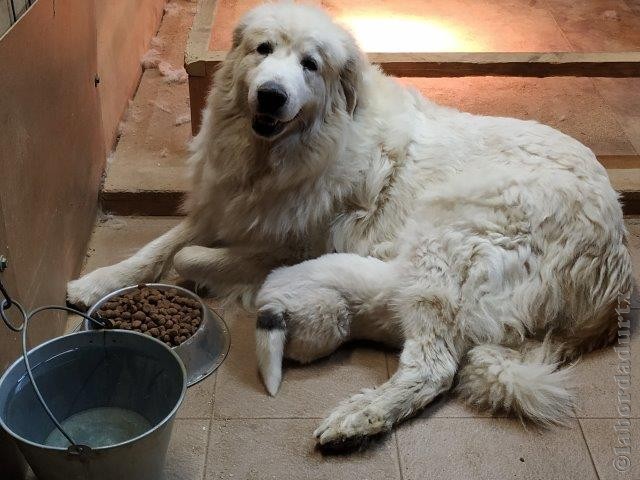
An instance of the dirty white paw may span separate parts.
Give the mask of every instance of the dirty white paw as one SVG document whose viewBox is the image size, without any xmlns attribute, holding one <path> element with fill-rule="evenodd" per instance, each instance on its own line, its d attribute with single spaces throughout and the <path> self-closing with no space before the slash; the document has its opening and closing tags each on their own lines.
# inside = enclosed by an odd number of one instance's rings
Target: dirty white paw
<svg viewBox="0 0 640 480">
<path fill-rule="evenodd" d="M 98 269 L 76 280 L 70 281 L 67 285 L 67 302 L 72 305 L 82 308 L 88 308 L 110 292 L 129 285 L 129 281 L 128 277 L 124 276 L 113 266 Z"/>
<path fill-rule="evenodd" d="M 337 408 L 315 431 L 314 436 L 322 447 L 328 447 L 332 450 L 344 450 L 357 448 L 370 437 L 389 430 L 391 426 L 387 421 L 384 412 L 370 405 L 350 403 Z"/>
</svg>

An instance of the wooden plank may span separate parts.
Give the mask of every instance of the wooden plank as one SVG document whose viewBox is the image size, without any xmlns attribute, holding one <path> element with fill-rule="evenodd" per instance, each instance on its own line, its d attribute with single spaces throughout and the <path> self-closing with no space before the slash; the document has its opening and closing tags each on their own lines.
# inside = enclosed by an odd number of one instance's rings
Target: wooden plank
<svg viewBox="0 0 640 480">
<path fill-rule="evenodd" d="M 104 211 L 118 215 L 146 215 L 150 216 L 183 215 L 181 208 L 187 193 L 183 191 L 161 191 L 140 190 L 136 191 L 102 191 L 101 200 Z M 623 166 L 636 165 L 630 168 L 607 167 L 607 171 L 613 187 L 620 193 L 625 215 L 640 215 L 640 155 L 618 155 L 616 156 L 598 156 L 599 160 L 604 164 Z"/>
<path fill-rule="evenodd" d="M 558 76 L 619 78 L 630 77 L 640 77 L 640 52 L 611 52 L 599 53 L 555 52 L 551 53 L 541 52 L 524 53 L 518 52 L 476 52 L 468 53 L 456 52 L 434 53 L 368 53 L 370 62 L 379 64 L 387 74 L 402 77 L 453 77 L 478 76 L 549 77 Z M 226 55 L 224 51 L 208 51 L 200 55 L 188 57 L 185 66 L 190 75 L 198 76 L 212 75 Z"/>
<path fill-rule="evenodd" d="M 452 52 L 448 53 L 379 53 L 369 54 L 370 61 L 380 64 L 384 71 L 389 75 L 405 77 L 447 77 L 480 76 L 549 77 L 556 76 L 594 77 L 640 77 L 640 52 L 604 53 L 587 53 L 565 52 L 544 53 L 496 52 L 462 53 Z"/>
<path fill-rule="evenodd" d="M 193 24 L 188 36 L 185 52 L 185 67 L 190 76 L 206 76 L 205 70 L 206 66 L 203 59 L 207 54 L 207 48 L 211 34 L 211 27 L 213 23 L 213 17 L 217 0 L 201 0 L 198 5 L 198 11 L 194 19 Z"/>
<path fill-rule="evenodd" d="M 211 77 L 189 76 L 189 96 L 191 120 L 191 128 L 193 137 L 198 134 L 202 120 L 202 113 L 205 107 L 207 97 L 210 87 Z"/>
<path fill-rule="evenodd" d="M 103 211 L 116 215 L 123 215 L 130 216 L 134 215 L 151 216 L 171 216 L 176 215 L 181 216 L 186 213 L 181 209 L 187 192 L 179 192 L 139 191 L 137 192 L 111 192 L 101 195 L 101 200 Z M 628 191 L 620 190 L 624 215 L 640 215 L 640 190 L 636 185 L 635 190 Z"/>
<path fill-rule="evenodd" d="M 186 192 L 173 191 L 111 191 L 107 192 L 103 191 L 100 195 L 100 199 L 103 211 L 110 214 L 131 216 L 136 215 L 151 216 L 184 215 L 182 208 L 186 196 Z"/>
<path fill-rule="evenodd" d="M 598 155 L 597 157 L 599 161 L 607 170 L 618 169 L 636 169 L 640 172 L 640 155 Z M 640 182 L 636 187 L 640 191 Z"/>
</svg>

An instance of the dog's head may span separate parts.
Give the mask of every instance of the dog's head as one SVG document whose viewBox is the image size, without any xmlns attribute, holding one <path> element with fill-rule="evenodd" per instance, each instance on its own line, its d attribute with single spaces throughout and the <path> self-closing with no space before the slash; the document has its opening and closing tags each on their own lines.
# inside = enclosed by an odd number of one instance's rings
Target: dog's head
<svg viewBox="0 0 640 480">
<path fill-rule="evenodd" d="M 333 22 L 327 14 L 318 8 L 288 3 L 266 4 L 252 10 L 244 16 L 234 32 L 232 50 L 227 59 L 231 75 L 230 80 L 235 83 L 233 90 L 236 102 L 251 120 L 251 127 L 256 135 L 269 141 L 288 135 L 310 130 L 321 125 L 329 114 L 339 112 L 352 116 L 356 106 L 363 62 L 363 57 L 352 36 L 345 30 Z"/>
</svg>

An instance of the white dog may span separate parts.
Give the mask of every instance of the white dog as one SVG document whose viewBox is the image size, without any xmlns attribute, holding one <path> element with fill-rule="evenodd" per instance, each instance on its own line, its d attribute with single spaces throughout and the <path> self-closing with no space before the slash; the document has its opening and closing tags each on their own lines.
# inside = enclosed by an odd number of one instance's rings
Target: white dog
<svg viewBox="0 0 640 480">
<path fill-rule="evenodd" d="M 257 344 L 260 369 L 270 394 L 276 394 L 280 381 L 283 355 L 306 363 L 329 353 L 352 338 L 367 338 L 403 346 L 398 372 L 383 386 L 360 393 L 337 408 L 314 433 L 322 446 L 352 446 L 364 438 L 387 430 L 450 388 L 457 374 L 460 395 L 474 405 L 510 411 L 542 423 L 560 422 L 571 412 L 572 396 L 567 387 L 567 370 L 557 370 L 561 364 L 612 340 L 617 328 L 615 309 L 619 295 L 631 290 L 631 267 L 620 205 L 606 173 L 589 149 L 558 131 L 534 122 L 471 115 L 433 104 L 385 75 L 368 63 L 349 34 L 316 8 L 285 3 L 264 5 L 248 13 L 236 28 L 231 52 L 216 74 L 200 132 L 193 142 L 193 187 L 184 222 L 122 263 L 95 271 L 68 285 L 69 301 L 88 304 L 118 287 L 157 279 L 171 262 L 184 277 L 211 285 L 220 292 L 253 292 L 276 266 L 257 296 L 258 317 Z"/>
</svg>

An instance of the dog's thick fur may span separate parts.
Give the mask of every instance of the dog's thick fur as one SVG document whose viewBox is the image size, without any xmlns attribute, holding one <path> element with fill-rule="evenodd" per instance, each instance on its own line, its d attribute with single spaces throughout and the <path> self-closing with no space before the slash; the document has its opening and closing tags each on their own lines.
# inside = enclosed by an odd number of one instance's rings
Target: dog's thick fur
<svg viewBox="0 0 640 480">
<path fill-rule="evenodd" d="M 261 6 L 246 15 L 235 32 L 232 50 L 216 75 L 200 132 L 193 142 L 193 187 L 184 222 L 122 263 L 95 271 L 69 284 L 69 301 L 88 304 L 117 287 L 157 279 L 174 258 L 174 266 L 183 276 L 212 286 L 217 292 L 253 292 L 265 281 L 256 298 L 258 310 L 257 348 L 260 369 L 269 392 L 275 394 L 280 383 L 283 355 L 305 363 L 328 354 L 349 339 L 365 338 L 403 346 L 399 369 L 385 385 L 355 395 L 332 412 L 315 433 L 321 445 L 345 445 L 390 429 L 458 381 L 457 392 L 471 403 L 493 410 L 505 409 L 542 423 L 560 422 L 571 413 L 572 397 L 563 363 L 611 341 L 617 329 L 615 308 L 619 296 L 631 290 L 631 267 L 620 205 L 605 171 L 588 148 L 552 128 L 534 122 L 472 115 L 434 104 L 383 74 L 365 59 L 350 35 L 320 10 L 288 3 Z M 265 80 L 279 81 L 290 95 L 281 119 L 284 130 L 270 139 L 252 132 L 256 87 Z M 299 65 L 304 56 L 313 55 L 318 70 Z M 273 51 L 260 54 L 256 46 L 268 41 Z"/>
</svg>

